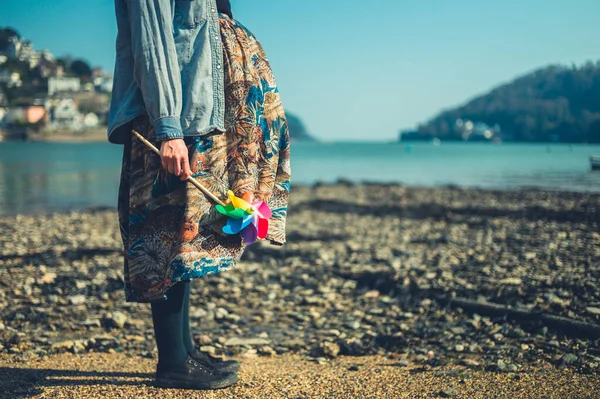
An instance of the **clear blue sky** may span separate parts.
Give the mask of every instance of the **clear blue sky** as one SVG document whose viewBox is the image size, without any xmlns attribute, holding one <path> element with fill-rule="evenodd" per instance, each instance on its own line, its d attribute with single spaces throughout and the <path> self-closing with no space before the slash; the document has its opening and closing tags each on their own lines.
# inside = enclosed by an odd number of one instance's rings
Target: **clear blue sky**
<svg viewBox="0 0 600 399">
<path fill-rule="evenodd" d="M 314 0 L 232 0 L 235 16 L 258 36 L 271 61 L 286 109 L 299 115 L 315 135 L 325 140 L 394 140 L 399 129 L 411 128 L 436 114 L 440 110 L 463 102 L 517 76 L 550 63 L 576 64 L 600 59 L 600 0 Z M 32 40 L 36 49 L 48 49 L 58 56 L 69 53 L 112 72 L 116 29 L 113 13 L 113 2 L 109 0 L 0 0 L 0 26 L 13 26 L 26 38 Z"/>
</svg>

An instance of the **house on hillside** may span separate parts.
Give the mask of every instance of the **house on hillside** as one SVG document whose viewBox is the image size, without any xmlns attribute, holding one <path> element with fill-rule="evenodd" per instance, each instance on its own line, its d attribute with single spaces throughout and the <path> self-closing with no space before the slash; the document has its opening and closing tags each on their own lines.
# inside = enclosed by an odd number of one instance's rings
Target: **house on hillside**
<svg viewBox="0 0 600 399">
<path fill-rule="evenodd" d="M 455 132 L 466 141 L 482 141 L 491 140 L 499 137 L 501 130 L 500 126 L 497 124 L 492 127 L 485 123 L 478 121 L 474 122 L 470 120 L 458 118 L 455 122 L 454 127 Z"/>
<path fill-rule="evenodd" d="M 58 93 L 79 92 L 81 89 L 81 79 L 74 77 L 50 77 L 48 80 L 48 95 L 52 96 Z"/>
<path fill-rule="evenodd" d="M 8 127 L 31 124 L 35 124 L 39 122 L 45 122 L 47 117 L 46 108 L 42 105 L 24 104 L 8 108 L 5 112 L 2 120 L 3 126 Z"/>
<path fill-rule="evenodd" d="M 80 130 L 83 125 L 83 117 L 79 111 L 77 104 L 73 99 L 66 98 L 55 101 L 50 110 L 50 118 L 49 127 L 52 128 L 57 129 Z"/>
<path fill-rule="evenodd" d="M 5 69 L 1 70 L 0 71 L 0 84 L 5 85 L 10 88 L 15 87 L 20 87 L 22 86 L 22 82 L 21 77 L 19 73 L 10 71 Z"/>
</svg>

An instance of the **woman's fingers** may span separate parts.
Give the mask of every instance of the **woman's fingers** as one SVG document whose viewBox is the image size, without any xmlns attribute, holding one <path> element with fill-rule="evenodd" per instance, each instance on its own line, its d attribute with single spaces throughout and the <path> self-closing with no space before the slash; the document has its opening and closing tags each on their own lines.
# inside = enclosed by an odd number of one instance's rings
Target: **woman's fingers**
<svg viewBox="0 0 600 399">
<path fill-rule="evenodd" d="M 178 158 L 175 159 L 173 163 L 173 171 L 172 173 L 178 176 L 180 176 L 182 171 L 182 159 L 178 157 Z"/>
<path fill-rule="evenodd" d="M 182 167 L 181 180 L 187 180 L 190 176 L 191 178 L 192 172 L 189 163 L 188 157 L 184 157 L 182 161 L 181 166 Z"/>
<path fill-rule="evenodd" d="M 161 159 L 163 168 L 170 173 L 179 176 L 185 175 L 186 171 L 189 171 L 188 150 L 186 145 L 183 139 L 172 139 L 161 142 Z M 189 174 L 185 179 L 191 175 L 191 171 Z"/>
</svg>

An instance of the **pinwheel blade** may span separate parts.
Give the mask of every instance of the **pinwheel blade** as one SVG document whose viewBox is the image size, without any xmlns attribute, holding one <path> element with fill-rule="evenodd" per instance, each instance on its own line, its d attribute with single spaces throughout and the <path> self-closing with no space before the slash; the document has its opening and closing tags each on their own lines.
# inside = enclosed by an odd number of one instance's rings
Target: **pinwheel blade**
<svg viewBox="0 0 600 399">
<path fill-rule="evenodd" d="M 268 232 L 269 223 L 268 219 L 258 218 L 257 219 L 256 224 L 255 224 L 258 238 L 263 239 L 265 238 Z"/>
<path fill-rule="evenodd" d="M 252 211 L 249 212 L 248 211 L 252 209 L 250 204 L 246 201 L 236 196 L 233 192 L 234 191 L 229 190 L 228 193 L 232 205 L 237 209 L 241 209 L 249 213 L 252 213 Z"/>
<path fill-rule="evenodd" d="M 243 239 L 244 245 L 250 245 L 256 241 L 258 237 L 257 230 L 253 224 L 251 224 L 241 232 L 241 235 Z"/>
<path fill-rule="evenodd" d="M 234 219 L 230 217 L 227 221 L 227 225 L 223 226 L 222 231 L 226 234 L 237 234 L 252 223 L 253 215 L 247 215 L 242 218 Z"/>
<path fill-rule="evenodd" d="M 224 215 L 228 215 L 231 211 L 235 210 L 235 207 L 231 204 L 229 204 L 226 206 L 225 207 L 219 204 L 216 205 L 216 210 L 220 213 Z"/>
<path fill-rule="evenodd" d="M 263 218 L 269 219 L 272 215 L 271 209 L 269 207 L 266 202 L 262 201 L 258 202 L 254 202 L 251 207 Z"/>
</svg>

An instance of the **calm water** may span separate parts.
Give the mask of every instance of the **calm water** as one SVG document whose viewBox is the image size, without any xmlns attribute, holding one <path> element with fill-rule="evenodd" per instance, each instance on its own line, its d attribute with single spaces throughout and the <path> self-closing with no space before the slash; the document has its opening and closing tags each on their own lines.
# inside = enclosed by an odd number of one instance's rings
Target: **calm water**
<svg viewBox="0 0 600 399">
<path fill-rule="evenodd" d="M 330 144 L 294 143 L 292 149 L 292 184 L 311 184 L 317 181 L 333 182 L 340 178 L 358 181 L 396 182 L 414 186 L 435 186 L 452 184 L 457 186 L 512 189 L 522 187 L 533 187 L 568 190 L 583 190 L 600 192 L 600 172 L 590 172 L 589 155 L 600 154 L 600 146 L 572 145 L 505 144 L 501 145 L 453 143 L 436 146 L 429 144 L 414 144 L 409 148 L 400 144 L 372 143 L 344 143 Z M 122 147 L 106 143 L 56 143 L 0 142 L 0 215 L 86 208 L 93 206 L 116 206 Z"/>
</svg>

